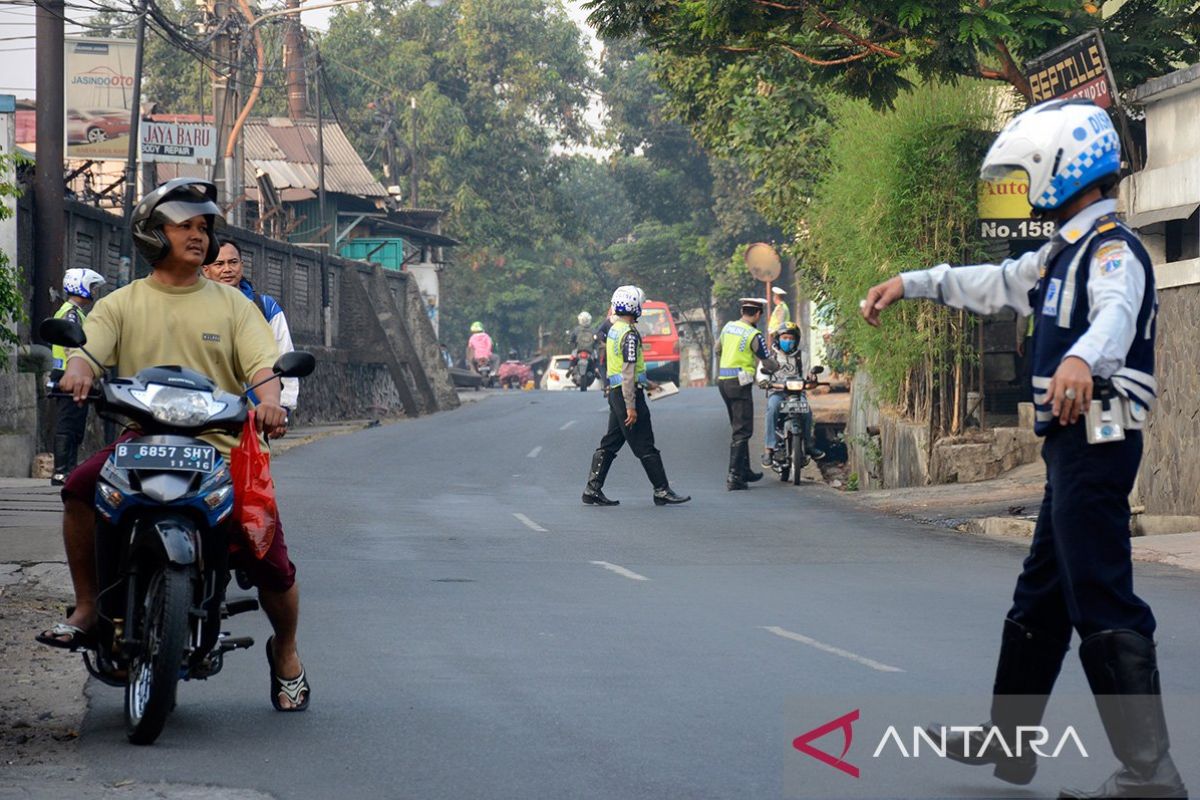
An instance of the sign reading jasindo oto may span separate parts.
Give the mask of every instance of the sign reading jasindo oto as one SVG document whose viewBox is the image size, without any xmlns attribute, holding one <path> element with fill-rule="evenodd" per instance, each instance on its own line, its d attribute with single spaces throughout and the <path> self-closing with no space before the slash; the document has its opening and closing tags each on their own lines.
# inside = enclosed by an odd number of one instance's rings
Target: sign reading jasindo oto
<svg viewBox="0 0 1200 800">
<path fill-rule="evenodd" d="M 65 106 L 66 155 L 67 159 L 126 160 L 128 153 L 135 54 L 135 43 L 131 40 L 67 37 L 65 60 Z"/>
</svg>

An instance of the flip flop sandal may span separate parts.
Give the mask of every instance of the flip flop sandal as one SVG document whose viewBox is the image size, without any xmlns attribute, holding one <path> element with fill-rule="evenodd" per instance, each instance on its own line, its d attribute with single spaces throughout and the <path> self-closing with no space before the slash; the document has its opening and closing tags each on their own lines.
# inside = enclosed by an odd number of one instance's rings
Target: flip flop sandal
<svg viewBox="0 0 1200 800">
<path fill-rule="evenodd" d="M 311 695 L 311 690 L 303 666 L 299 676 L 293 679 L 283 679 L 277 676 L 273 655 L 273 636 L 268 639 L 265 647 L 270 671 L 271 687 L 271 701 L 274 708 L 281 712 L 301 712 L 307 709 Z M 281 703 L 279 697 L 282 692 L 293 706 L 285 708 Z M 303 694 L 303 701 L 299 700 Z"/>
<path fill-rule="evenodd" d="M 80 649 L 88 649 L 92 647 L 92 634 L 74 625 L 59 622 L 55 624 L 52 628 L 39 634 L 35 638 L 37 642 L 50 647 L 68 650 L 74 652 Z M 63 639 L 62 636 L 69 636 L 69 639 Z"/>
</svg>

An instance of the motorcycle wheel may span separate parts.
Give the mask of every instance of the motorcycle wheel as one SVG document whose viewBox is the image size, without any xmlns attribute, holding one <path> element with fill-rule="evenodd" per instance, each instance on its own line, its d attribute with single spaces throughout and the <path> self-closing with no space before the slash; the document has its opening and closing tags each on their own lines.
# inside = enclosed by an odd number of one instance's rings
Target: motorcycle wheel
<svg viewBox="0 0 1200 800">
<path fill-rule="evenodd" d="M 792 434 L 792 459 L 791 468 L 793 485 L 801 485 L 801 470 L 807 459 L 805 448 L 804 436 L 802 431 L 798 431 Z"/>
<path fill-rule="evenodd" d="M 787 482 L 790 474 L 790 453 L 786 451 L 790 443 L 790 436 L 784 428 L 777 429 L 777 440 L 785 451 L 782 458 L 776 458 L 772 466 L 778 474 L 779 478 L 782 482 Z"/>
<path fill-rule="evenodd" d="M 178 681 L 188 636 L 188 619 L 192 598 L 192 586 L 187 571 L 167 564 L 153 574 L 148 585 L 136 630 L 142 645 L 138 654 L 129 665 L 128 683 L 125 688 L 125 714 L 127 737 L 132 744 L 151 745 L 162 732 L 167 716 L 174 707 Z"/>
</svg>

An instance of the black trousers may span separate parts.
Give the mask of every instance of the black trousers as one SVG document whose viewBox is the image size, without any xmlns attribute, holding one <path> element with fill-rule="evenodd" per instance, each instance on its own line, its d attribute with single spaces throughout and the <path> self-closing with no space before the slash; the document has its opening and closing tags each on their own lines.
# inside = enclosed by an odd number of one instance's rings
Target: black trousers
<svg viewBox="0 0 1200 800">
<path fill-rule="evenodd" d="M 54 472 L 64 474 L 69 472 L 77 465 L 78 449 L 84 438 L 88 411 L 88 405 L 80 405 L 68 398 L 56 398 L 56 417 L 54 439 Z M 50 375 L 50 381 L 56 385 L 64 372 L 58 370 L 53 370 Z"/>
<path fill-rule="evenodd" d="M 754 419 L 753 396 L 754 384 L 740 385 L 736 378 L 718 380 L 719 390 L 726 406 L 732 430 L 732 444 L 748 443 L 753 433 Z"/>
<path fill-rule="evenodd" d="M 635 409 L 637 414 L 637 420 L 633 426 L 625 426 L 627 408 L 620 386 L 615 386 L 608 391 L 608 400 L 610 411 L 608 429 L 601 441 L 599 448 L 614 457 L 627 441 L 634 455 L 640 458 L 658 454 L 655 444 L 650 414 L 642 389 L 637 388 Z"/>
<path fill-rule="evenodd" d="M 1042 448 L 1047 469 L 1047 483 L 1031 546 L 1016 587 L 1010 619 L 1068 642 L 1072 627 L 1083 637 L 1109 629 L 1128 629 L 1152 639 L 1157 624 L 1149 606 L 1134 593 L 1131 558 L 1129 497 L 1142 455 L 1142 432 L 1128 430 L 1124 441 L 1105 444 L 1088 445 L 1083 420 L 1075 425 L 1051 431 Z"/>
</svg>

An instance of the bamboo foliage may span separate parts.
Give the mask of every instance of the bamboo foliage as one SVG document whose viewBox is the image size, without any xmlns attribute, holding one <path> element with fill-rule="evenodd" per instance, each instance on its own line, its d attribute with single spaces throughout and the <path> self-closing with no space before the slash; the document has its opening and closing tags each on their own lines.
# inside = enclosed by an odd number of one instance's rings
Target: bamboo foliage
<svg viewBox="0 0 1200 800">
<path fill-rule="evenodd" d="M 977 82 L 961 82 L 955 86 L 930 84 L 898 97 L 894 110 L 881 112 L 860 101 L 837 101 L 833 104 L 834 126 L 824 153 L 827 167 L 805 219 L 810 234 L 795 246 L 801 272 L 811 291 L 821 299 L 845 351 L 856 356 L 880 389 L 881 397 L 907 416 L 930 423 L 931 442 L 939 436 L 961 433 L 967 408 L 966 394 L 977 382 L 976 326 L 967 315 L 926 302 L 902 303 L 885 313 L 882 329 L 872 329 L 859 319 L 859 302 L 871 286 L 900 272 L 946 263 L 976 263 L 983 253 L 975 232 L 978 164 L 988 137 L 984 134 L 990 98 Z"/>
</svg>

